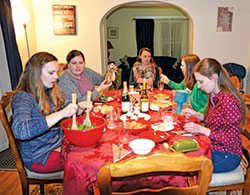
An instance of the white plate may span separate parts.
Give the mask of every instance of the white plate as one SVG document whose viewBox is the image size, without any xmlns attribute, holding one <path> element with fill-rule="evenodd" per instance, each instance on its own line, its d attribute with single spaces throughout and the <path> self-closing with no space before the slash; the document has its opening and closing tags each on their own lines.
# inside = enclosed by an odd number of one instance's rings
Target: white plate
<svg viewBox="0 0 250 195">
<path fill-rule="evenodd" d="M 155 130 L 166 131 L 170 131 L 174 129 L 174 126 L 172 124 L 160 123 L 156 123 L 152 125 L 152 128 Z"/>
<path fill-rule="evenodd" d="M 184 132 L 173 131 L 171 131 L 179 135 L 183 136 L 192 137 L 196 135 L 198 134 L 196 133 L 185 132 L 183 133 Z"/>
<path fill-rule="evenodd" d="M 150 115 L 143 113 L 139 113 L 138 115 L 133 113 L 128 113 L 130 114 L 124 114 L 120 116 L 120 118 L 122 121 L 127 120 L 131 120 L 129 119 L 134 120 L 138 120 L 140 118 L 145 120 L 148 121 L 151 117 Z"/>
</svg>

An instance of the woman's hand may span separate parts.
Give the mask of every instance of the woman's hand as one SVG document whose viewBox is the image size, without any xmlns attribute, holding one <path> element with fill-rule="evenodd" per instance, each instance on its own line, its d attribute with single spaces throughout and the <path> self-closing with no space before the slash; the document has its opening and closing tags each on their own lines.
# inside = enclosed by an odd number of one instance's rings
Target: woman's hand
<svg viewBox="0 0 250 195">
<path fill-rule="evenodd" d="M 209 136 L 210 132 L 210 129 L 207 128 L 195 123 L 191 122 L 190 123 L 186 123 L 183 127 L 185 131 L 193 133 L 199 133 L 203 134 L 207 136 Z"/>
<path fill-rule="evenodd" d="M 70 117 L 75 114 L 76 114 L 76 113 L 78 109 L 78 105 L 75 105 L 71 103 L 70 104 L 66 106 L 66 107 L 59 111 L 51 114 L 47 116 L 46 115 L 46 120 L 49 128 L 56 124 L 59 121 L 64 118 Z"/>
<path fill-rule="evenodd" d="M 166 75 L 162 74 L 160 76 L 161 83 L 162 82 L 166 84 L 168 84 L 170 80 L 169 79 Z"/>
<path fill-rule="evenodd" d="M 186 109 L 183 109 L 181 113 L 184 115 L 191 115 L 196 117 L 200 119 L 201 120 L 205 119 L 204 118 L 204 115 L 201 113 L 197 112 L 192 109 L 188 108 L 184 108 Z"/>
<path fill-rule="evenodd" d="M 61 110 L 62 114 L 62 117 L 65 118 L 70 117 L 77 113 L 78 109 L 78 105 L 75 105 L 71 103 L 69 104 L 65 107 L 65 108 Z"/>
<path fill-rule="evenodd" d="M 80 102 L 78 104 L 79 107 L 77 115 L 78 113 L 78 115 L 82 114 L 82 112 L 86 109 L 87 109 L 91 110 L 93 106 L 93 104 L 90 100 L 90 102 L 84 101 Z"/>
<path fill-rule="evenodd" d="M 105 79 L 96 90 L 100 93 L 101 92 L 108 89 L 112 84 L 112 82 L 108 83 L 107 84 Z"/>
</svg>

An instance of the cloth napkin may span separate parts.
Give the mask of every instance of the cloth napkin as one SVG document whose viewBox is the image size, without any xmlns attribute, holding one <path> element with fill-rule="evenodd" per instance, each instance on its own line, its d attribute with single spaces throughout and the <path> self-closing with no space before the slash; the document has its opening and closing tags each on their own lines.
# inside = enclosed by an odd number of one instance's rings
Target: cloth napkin
<svg viewBox="0 0 250 195">
<path fill-rule="evenodd" d="M 122 149 L 120 152 L 120 150 L 118 145 L 114 144 L 112 144 L 113 158 L 113 162 L 115 162 L 121 159 L 130 153 L 132 152 L 123 148 Z M 120 157 L 122 158 L 119 158 L 119 155 L 119 154 L 121 151 Z"/>
</svg>

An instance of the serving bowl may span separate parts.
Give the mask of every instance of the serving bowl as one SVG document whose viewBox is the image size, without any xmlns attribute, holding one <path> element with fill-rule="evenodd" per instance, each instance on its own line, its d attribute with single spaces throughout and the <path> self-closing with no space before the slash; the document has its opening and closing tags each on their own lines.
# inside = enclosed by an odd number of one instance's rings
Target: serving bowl
<svg viewBox="0 0 250 195">
<path fill-rule="evenodd" d="M 129 142 L 129 146 L 135 154 L 147 154 L 151 152 L 155 145 L 155 142 L 149 139 L 139 138 L 140 139 L 136 139 Z"/>
<path fill-rule="evenodd" d="M 64 134 L 71 143 L 76 146 L 81 147 L 87 147 L 92 146 L 98 142 L 101 138 L 102 137 L 105 125 L 105 120 L 103 117 L 99 116 L 91 116 L 90 114 L 90 119 L 92 124 L 95 124 L 95 127 L 90 129 L 80 130 L 73 130 L 68 128 L 72 125 L 72 118 L 67 119 L 62 122 L 61 125 L 62 130 L 63 128 Z M 85 118 L 85 116 L 79 116 L 81 117 L 77 117 L 76 120 L 78 124 L 82 124 Z"/>
</svg>

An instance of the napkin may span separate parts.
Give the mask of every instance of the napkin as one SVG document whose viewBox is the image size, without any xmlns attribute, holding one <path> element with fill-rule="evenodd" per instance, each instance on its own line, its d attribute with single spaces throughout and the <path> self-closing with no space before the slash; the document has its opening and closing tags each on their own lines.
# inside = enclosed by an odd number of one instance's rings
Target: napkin
<svg viewBox="0 0 250 195">
<path fill-rule="evenodd" d="M 120 159 L 119 156 L 119 152 L 120 152 L 119 150 L 119 146 L 115 144 L 112 144 L 113 158 L 113 162 L 115 162 L 121 159 L 127 155 L 128 154 L 132 152 L 123 148 L 121 151 Z"/>
</svg>

